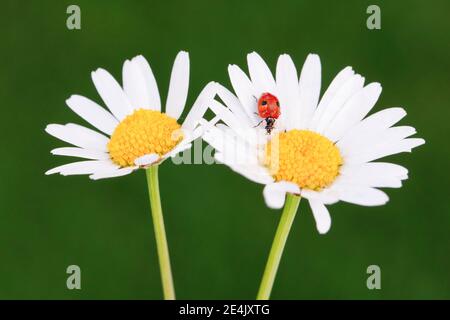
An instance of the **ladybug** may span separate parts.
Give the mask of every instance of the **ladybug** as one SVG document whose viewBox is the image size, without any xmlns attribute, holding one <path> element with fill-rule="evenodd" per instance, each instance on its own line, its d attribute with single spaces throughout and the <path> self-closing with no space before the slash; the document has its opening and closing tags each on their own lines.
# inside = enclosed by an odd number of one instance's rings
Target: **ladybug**
<svg viewBox="0 0 450 320">
<path fill-rule="evenodd" d="M 280 116 L 280 105 L 279 101 L 277 97 L 271 94 L 266 92 L 267 93 L 263 93 L 257 101 L 258 109 L 258 115 L 263 119 L 256 127 L 260 125 L 262 121 L 266 122 L 265 130 L 266 129 L 268 135 L 273 130 L 276 119 Z"/>
</svg>

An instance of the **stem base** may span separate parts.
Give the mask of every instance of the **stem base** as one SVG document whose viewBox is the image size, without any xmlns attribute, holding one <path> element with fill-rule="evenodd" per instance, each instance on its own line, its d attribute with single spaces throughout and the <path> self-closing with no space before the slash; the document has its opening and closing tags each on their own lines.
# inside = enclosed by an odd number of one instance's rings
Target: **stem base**
<svg viewBox="0 0 450 320">
<path fill-rule="evenodd" d="M 146 173 L 151 209 L 153 223 L 158 255 L 163 291 L 165 300 L 175 300 L 175 294 L 168 247 L 160 198 L 158 174 L 158 165 L 154 165 L 146 169 Z"/>
<path fill-rule="evenodd" d="M 269 300 L 276 275 L 282 255 L 285 245 L 297 211 L 301 197 L 296 195 L 288 194 L 286 200 L 279 224 L 276 231 L 263 276 L 257 296 L 257 300 Z"/>
</svg>

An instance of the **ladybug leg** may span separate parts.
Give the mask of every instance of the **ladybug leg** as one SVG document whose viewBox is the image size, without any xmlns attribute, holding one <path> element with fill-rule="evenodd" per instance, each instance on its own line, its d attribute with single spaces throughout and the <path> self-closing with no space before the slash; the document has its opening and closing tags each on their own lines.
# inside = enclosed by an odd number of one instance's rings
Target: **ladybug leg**
<svg viewBox="0 0 450 320">
<path fill-rule="evenodd" d="M 264 120 L 261 120 L 258 124 L 253 127 L 254 128 L 258 127 Z"/>
</svg>

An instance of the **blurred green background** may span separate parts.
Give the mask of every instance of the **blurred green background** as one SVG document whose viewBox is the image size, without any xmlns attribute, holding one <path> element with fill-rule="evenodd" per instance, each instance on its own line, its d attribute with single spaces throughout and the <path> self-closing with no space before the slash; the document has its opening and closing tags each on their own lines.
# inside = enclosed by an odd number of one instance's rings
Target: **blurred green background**
<svg viewBox="0 0 450 320">
<path fill-rule="evenodd" d="M 149 58 L 164 99 L 166 94 L 173 60 L 179 50 L 189 50 L 191 59 L 190 104 L 208 81 L 216 80 L 230 87 L 226 68 L 231 62 L 246 68 L 246 54 L 255 50 L 274 68 L 279 54 L 288 52 L 300 68 L 307 54 L 313 52 L 321 54 L 324 89 L 339 70 L 350 64 L 369 81 L 380 81 L 384 89 L 376 110 L 391 106 L 404 106 L 409 114 L 401 123 L 414 126 L 427 143 L 411 154 L 396 155 L 390 159 L 410 169 L 410 178 L 401 189 L 387 189 L 391 201 L 383 207 L 368 208 L 342 203 L 329 207 L 333 221 L 329 234 L 319 236 L 307 202 L 302 202 L 284 253 L 273 292 L 273 299 L 335 298 L 340 299 L 413 299 L 450 298 L 450 227 L 449 196 L 450 36 L 450 3 L 446 0 L 426 1 L 205 1 L 2 1 L 1 18 L 0 87 L 2 153 L 0 179 L 0 299 L 160 299 L 162 295 L 144 172 L 110 180 L 91 181 L 85 176 L 43 176 L 46 170 L 70 160 L 49 155 L 50 149 L 66 145 L 44 133 L 47 123 L 86 123 L 66 107 L 64 101 L 75 92 L 101 102 L 90 79 L 90 71 L 103 66 L 120 80 L 123 61 L 140 53 Z M 280 213 L 269 209 L 263 203 L 261 186 L 250 182 L 221 165 L 175 165 L 168 160 L 160 169 L 160 184 L 177 294 L 180 299 L 251 299 L 255 296 Z M 66 289 L 66 267 L 72 264 L 80 265 L 82 272 L 82 290 Z M 366 289 L 366 267 L 372 264 L 380 265 L 382 274 L 382 290 Z M 66 7 L 73 3 L 80 5 L 82 29 L 73 31 L 66 29 Z M 371 3 L 381 6 L 382 30 L 366 29 L 366 9 Z"/>
</svg>

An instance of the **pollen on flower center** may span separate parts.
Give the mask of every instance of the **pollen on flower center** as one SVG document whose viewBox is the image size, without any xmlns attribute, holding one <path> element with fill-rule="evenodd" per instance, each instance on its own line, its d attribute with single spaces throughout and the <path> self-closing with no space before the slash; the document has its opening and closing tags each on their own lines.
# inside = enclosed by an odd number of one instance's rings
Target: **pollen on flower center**
<svg viewBox="0 0 450 320">
<path fill-rule="evenodd" d="M 343 162 L 342 158 L 338 149 L 329 139 L 317 133 L 307 130 L 291 130 L 291 131 L 280 133 L 274 136 L 266 145 L 265 160 L 265 165 L 268 167 L 276 181 L 287 181 L 295 183 L 301 188 L 315 190 L 319 190 L 331 184 L 339 173 L 339 169 Z"/>
<path fill-rule="evenodd" d="M 123 119 L 115 129 L 108 144 L 108 148 L 112 161 L 123 167 L 128 166 L 133 166 L 136 159 L 147 154 L 155 153 L 161 156 L 173 149 L 183 138 L 179 130 L 181 127 L 176 120 L 158 111 L 144 109 L 140 109 Z"/>
</svg>

